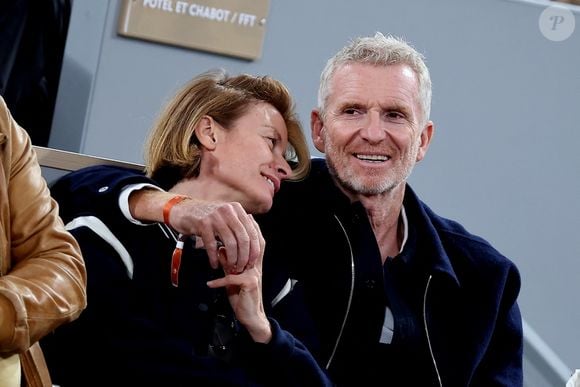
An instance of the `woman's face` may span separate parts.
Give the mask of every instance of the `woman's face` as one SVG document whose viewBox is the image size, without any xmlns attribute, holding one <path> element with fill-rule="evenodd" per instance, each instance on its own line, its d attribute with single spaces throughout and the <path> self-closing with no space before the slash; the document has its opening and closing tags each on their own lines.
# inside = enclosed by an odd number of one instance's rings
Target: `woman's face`
<svg viewBox="0 0 580 387">
<path fill-rule="evenodd" d="M 215 149 L 202 162 L 202 174 L 204 169 L 204 164 L 210 168 L 204 170 L 211 175 L 212 184 L 217 192 L 221 192 L 219 199 L 240 202 L 246 211 L 250 213 L 261 213 L 266 212 L 271 208 L 274 194 L 279 190 L 281 181 L 290 177 L 292 172 L 290 167 L 284 157 L 288 143 L 287 127 L 281 114 L 270 104 L 263 102 L 259 102 L 249 106 L 248 111 L 226 128 L 216 123 L 215 138 Z"/>
</svg>

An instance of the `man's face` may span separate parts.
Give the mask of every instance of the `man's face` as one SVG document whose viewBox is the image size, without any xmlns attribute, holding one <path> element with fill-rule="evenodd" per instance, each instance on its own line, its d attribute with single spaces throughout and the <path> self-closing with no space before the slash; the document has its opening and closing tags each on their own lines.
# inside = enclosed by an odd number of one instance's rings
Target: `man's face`
<svg viewBox="0 0 580 387">
<path fill-rule="evenodd" d="M 326 154 L 326 158 L 329 166 L 342 188 L 354 194 L 377 195 L 389 191 L 402 189 L 416 162 L 423 158 L 427 150 L 434 126 L 431 122 L 424 123 L 418 91 L 418 82 L 415 73 L 407 65 L 376 66 L 364 64 L 349 64 L 337 69 L 330 81 L 330 87 L 324 117 L 317 111 L 313 111 L 311 119 L 313 141 L 317 149 Z"/>
</svg>

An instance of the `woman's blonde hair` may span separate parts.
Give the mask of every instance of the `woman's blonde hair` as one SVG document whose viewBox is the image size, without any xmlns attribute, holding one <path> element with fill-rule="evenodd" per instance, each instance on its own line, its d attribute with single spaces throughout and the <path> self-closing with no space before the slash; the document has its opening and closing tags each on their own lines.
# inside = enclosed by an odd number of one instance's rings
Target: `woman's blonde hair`
<svg viewBox="0 0 580 387">
<path fill-rule="evenodd" d="M 200 171 L 201 153 L 194 129 L 203 116 L 209 115 L 226 129 L 257 102 L 265 102 L 270 104 L 280 112 L 287 127 L 289 145 L 285 156 L 293 168 L 292 179 L 301 179 L 308 173 L 310 164 L 310 154 L 301 126 L 294 109 L 294 102 L 287 88 L 280 82 L 268 76 L 254 76 L 246 74 L 230 76 L 223 70 L 212 70 L 195 77 L 179 91 L 168 103 L 149 134 L 145 150 L 146 173 L 164 188 L 168 189 L 184 178 L 198 177 Z"/>
</svg>

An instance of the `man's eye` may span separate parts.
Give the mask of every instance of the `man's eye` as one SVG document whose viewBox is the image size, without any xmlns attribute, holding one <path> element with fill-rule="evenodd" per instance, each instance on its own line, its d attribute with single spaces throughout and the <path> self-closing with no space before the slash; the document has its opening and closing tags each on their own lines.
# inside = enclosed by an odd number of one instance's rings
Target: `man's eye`
<svg viewBox="0 0 580 387">
<path fill-rule="evenodd" d="M 353 115 L 361 112 L 357 109 L 353 108 L 348 108 L 344 110 L 344 113 L 348 115 Z"/>
<path fill-rule="evenodd" d="M 387 112 L 385 115 L 387 119 L 392 120 L 398 120 L 404 118 L 404 115 L 400 113 L 395 111 L 390 111 L 392 112 Z"/>
</svg>

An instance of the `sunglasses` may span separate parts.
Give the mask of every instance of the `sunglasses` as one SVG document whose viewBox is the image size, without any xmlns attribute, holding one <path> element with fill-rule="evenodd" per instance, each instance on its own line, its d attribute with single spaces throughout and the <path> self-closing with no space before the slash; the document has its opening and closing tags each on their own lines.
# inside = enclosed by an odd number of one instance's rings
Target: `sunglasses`
<svg viewBox="0 0 580 387">
<path fill-rule="evenodd" d="M 208 353 L 212 356 L 223 360 L 228 363 L 232 360 L 234 350 L 234 343 L 239 331 L 239 327 L 237 322 L 233 316 L 231 317 L 222 314 L 218 314 L 214 317 L 212 337 L 208 347 Z"/>
</svg>

